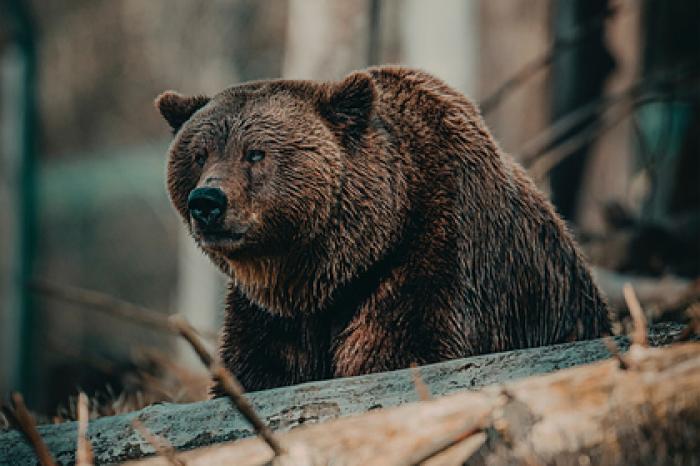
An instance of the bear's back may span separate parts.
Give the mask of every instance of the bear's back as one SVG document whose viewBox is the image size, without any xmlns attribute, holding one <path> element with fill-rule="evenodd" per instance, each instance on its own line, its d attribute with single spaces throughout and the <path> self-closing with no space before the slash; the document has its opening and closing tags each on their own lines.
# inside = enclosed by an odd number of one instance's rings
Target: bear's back
<svg viewBox="0 0 700 466">
<path fill-rule="evenodd" d="M 427 238 L 417 247 L 456 257 L 432 257 L 428 261 L 462 269 L 463 289 L 459 312 L 480 329 L 469 343 L 480 353 L 549 344 L 569 339 L 592 338 L 610 332 L 607 305 L 591 276 L 589 268 L 567 228 L 551 204 L 512 157 L 502 151 L 488 130 L 476 106 L 466 97 L 437 78 L 422 71 L 399 67 L 380 67 L 369 70 L 378 88 L 378 117 L 388 121 L 401 148 L 413 161 L 419 174 L 415 177 L 423 198 L 416 216 L 444 223 L 452 248 L 433 248 L 434 238 Z"/>
</svg>

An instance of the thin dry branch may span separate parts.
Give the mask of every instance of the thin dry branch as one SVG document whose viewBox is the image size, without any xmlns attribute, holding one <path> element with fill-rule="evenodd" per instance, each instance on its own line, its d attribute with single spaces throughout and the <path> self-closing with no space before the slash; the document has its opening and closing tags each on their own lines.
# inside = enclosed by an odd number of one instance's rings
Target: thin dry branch
<svg viewBox="0 0 700 466">
<path fill-rule="evenodd" d="M 618 13 L 619 5 L 613 5 L 587 22 L 573 29 L 569 34 L 555 39 L 545 52 L 527 63 L 509 78 L 502 83 L 495 91 L 481 101 L 480 107 L 482 113 L 486 115 L 499 106 L 505 98 L 539 72 L 544 70 L 553 63 L 561 52 L 578 46 L 589 39 L 603 27 L 606 20 Z"/>
<path fill-rule="evenodd" d="M 685 341 L 689 340 L 692 336 L 696 335 L 700 335 L 700 302 L 696 302 L 686 309 L 686 313 L 690 319 L 687 325 L 683 330 L 678 337 L 676 341 Z"/>
<path fill-rule="evenodd" d="M 426 401 L 432 398 L 429 387 L 427 385 L 424 381 L 421 375 L 419 366 L 415 363 L 412 363 L 410 367 L 411 369 L 411 373 L 414 385 L 419 398 L 422 401 Z"/>
<path fill-rule="evenodd" d="M 20 431 L 31 445 L 39 461 L 42 466 L 55 466 L 56 464 L 48 448 L 42 438 L 37 429 L 35 420 L 26 407 L 22 395 L 18 393 L 12 393 L 13 409 L 7 406 L 2 406 L 3 413 L 11 425 Z"/>
<path fill-rule="evenodd" d="M 416 466 L 421 465 L 453 447 L 478 434 L 483 432 L 487 425 L 487 421 L 490 417 L 490 412 L 482 416 L 475 422 L 470 422 L 466 428 L 462 428 L 443 438 L 438 439 L 428 445 L 422 450 L 420 450 L 406 460 L 401 462 L 396 466 Z M 486 438 L 483 438 L 481 442 L 477 442 L 470 451 L 470 454 L 474 452 L 482 445 Z M 465 462 L 471 454 L 466 457 L 461 459 Z"/>
<path fill-rule="evenodd" d="M 154 448 L 158 455 L 162 456 L 172 466 L 184 466 L 187 464 L 177 457 L 175 448 L 164 438 L 151 433 L 145 425 L 137 419 L 133 419 L 132 425 L 137 432 Z"/>
<path fill-rule="evenodd" d="M 245 390 L 238 380 L 206 349 L 193 328 L 182 317 L 174 316 L 170 320 L 172 324 L 178 331 L 180 335 L 188 341 L 202 362 L 209 370 L 213 377 L 228 396 L 239 411 L 254 428 L 256 432 L 269 446 L 277 456 L 283 455 L 286 451 L 280 444 L 271 430 L 262 420 L 244 394 Z"/>
<path fill-rule="evenodd" d="M 196 330 L 185 319 L 178 315 L 173 315 L 168 320 L 169 325 L 182 337 L 190 344 L 204 366 L 211 371 L 212 366 L 216 363 L 216 358 L 209 352 L 200 339 Z"/>
<path fill-rule="evenodd" d="M 76 455 L 76 466 L 93 466 L 93 453 L 91 444 L 87 436 L 89 417 L 89 413 L 88 398 L 85 393 L 80 392 L 78 398 L 78 431 Z"/>
<path fill-rule="evenodd" d="M 529 173 L 536 181 L 540 181 L 548 174 L 551 169 L 589 143 L 613 128 L 629 116 L 636 107 L 635 103 L 625 102 L 620 108 L 610 112 L 584 130 L 579 132 L 561 144 L 539 155 L 533 159 L 531 163 L 526 163 Z"/>
<path fill-rule="evenodd" d="M 639 80 L 620 92 L 610 96 L 604 96 L 572 111 L 558 120 L 532 139 L 524 144 L 524 149 L 517 158 L 522 164 L 528 168 L 532 176 L 537 180 L 542 178 L 557 164 L 605 132 L 611 129 L 632 113 L 635 108 L 643 104 L 667 98 L 664 94 L 650 92 L 661 84 L 679 83 L 697 74 L 697 59 L 660 71 L 649 77 Z M 607 112 L 601 119 L 594 119 L 595 115 Z"/>
<path fill-rule="evenodd" d="M 173 328 L 166 314 L 116 298 L 105 293 L 67 285 L 61 285 L 42 279 L 35 279 L 31 285 L 36 291 L 53 298 L 91 308 L 122 319 L 168 333 L 177 334 L 177 329 Z M 198 330 L 199 333 L 209 340 L 216 341 L 218 337 L 214 331 Z"/>
<path fill-rule="evenodd" d="M 629 368 L 628 364 L 620 352 L 618 347 L 612 337 L 608 336 L 603 338 L 603 342 L 612 356 L 618 361 L 620 368 L 625 370 Z"/>
<path fill-rule="evenodd" d="M 571 111 L 555 121 L 549 126 L 533 137 L 524 143 L 522 148 L 519 153 L 518 159 L 525 165 L 532 164 L 536 159 L 556 145 L 558 142 L 563 140 L 565 136 L 588 121 L 593 117 L 604 111 L 621 100 L 628 98 L 633 89 L 627 89 L 626 91 L 610 96 L 603 96 Z"/>
<path fill-rule="evenodd" d="M 692 336 L 700 334 L 700 324 L 696 321 L 691 321 L 681 333 L 678 337 L 676 341 L 678 342 L 689 341 Z"/>
<path fill-rule="evenodd" d="M 257 414 L 251 403 L 245 398 L 243 388 L 237 379 L 227 369 L 220 365 L 216 365 L 212 371 L 212 375 L 220 384 L 225 393 L 229 396 L 237 408 L 250 423 L 261 437 L 267 443 L 277 456 L 283 455 L 286 451 L 281 445 L 271 430 L 262 420 Z"/>
<path fill-rule="evenodd" d="M 623 288 L 623 293 L 632 318 L 634 323 L 634 327 L 631 338 L 633 343 L 644 347 L 648 346 L 647 325 L 647 319 L 631 284 L 630 283 L 626 283 Z"/>
</svg>

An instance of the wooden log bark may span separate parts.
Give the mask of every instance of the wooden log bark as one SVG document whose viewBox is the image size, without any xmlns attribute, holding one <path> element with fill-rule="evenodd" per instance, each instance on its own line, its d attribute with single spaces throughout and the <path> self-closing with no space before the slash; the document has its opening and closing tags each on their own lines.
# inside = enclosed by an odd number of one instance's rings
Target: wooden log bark
<svg viewBox="0 0 700 466">
<path fill-rule="evenodd" d="M 419 402 L 295 430 L 280 436 L 289 453 L 275 459 L 275 463 L 290 465 L 411 465 L 429 458 L 426 464 L 464 464 L 474 465 L 591 464 L 599 465 L 684 464 L 700 464 L 700 343 L 692 342 L 665 348 L 647 348 L 636 345 L 626 357 L 630 368 L 623 370 L 617 360 L 609 360 L 473 392 L 463 392 L 431 401 Z M 273 456 L 269 448 L 257 438 L 199 449 L 177 456 L 190 466 L 214 464 L 227 465 L 261 465 L 270 462 Z M 133 463 L 153 466 L 167 463 L 160 457 Z M 441 445 L 457 444 L 444 450 Z"/>
<path fill-rule="evenodd" d="M 133 429 L 132 422 L 136 418 L 153 433 L 167 439 L 178 451 L 253 436 L 253 430 L 225 398 L 190 404 L 159 404 L 128 414 L 98 419 L 90 423 L 88 433 L 97 463 L 110 463 L 143 457 L 154 453 L 154 449 Z M 284 431 L 300 425 L 412 402 L 418 399 L 410 369 L 364 376 L 316 382 L 247 394 L 259 414 L 272 429 Z M 434 397 L 466 389 L 470 390 L 609 358 L 608 349 L 599 339 L 467 358 L 421 367 L 420 375 Z M 39 431 L 56 459 L 64 464 L 73 462 L 77 435 L 77 423 L 68 422 L 63 424 L 40 426 Z M 0 464 L 24 465 L 35 463 L 31 447 L 25 443 L 18 432 L 0 432 Z M 680 333 L 682 326 L 665 324 L 655 326 L 649 331 L 651 345 L 666 345 Z M 627 338 L 619 337 L 615 339 L 622 352 L 628 347 Z"/>
</svg>

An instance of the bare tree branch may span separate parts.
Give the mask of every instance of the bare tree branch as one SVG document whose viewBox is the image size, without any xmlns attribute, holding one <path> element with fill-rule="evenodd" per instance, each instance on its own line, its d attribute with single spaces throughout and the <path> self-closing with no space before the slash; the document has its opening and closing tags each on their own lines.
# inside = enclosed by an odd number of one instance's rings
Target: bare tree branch
<svg viewBox="0 0 700 466">
<path fill-rule="evenodd" d="M 166 314 L 116 298 L 105 293 L 67 285 L 61 285 L 42 279 L 35 279 L 32 284 L 35 290 L 50 297 L 83 306 L 106 313 L 106 314 L 161 331 L 177 335 L 178 331 L 173 328 Z M 209 340 L 216 341 L 218 337 L 215 332 L 203 330 L 198 332 Z"/>
<path fill-rule="evenodd" d="M 244 389 L 238 380 L 213 356 L 207 351 L 193 328 L 185 320 L 178 316 L 174 316 L 170 320 L 181 336 L 187 340 L 195 351 L 202 362 L 208 369 L 224 391 L 230 398 L 238 410 L 254 428 L 260 437 L 267 443 L 278 457 L 286 452 L 270 429 L 259 416 L 244 394 Z"/>
<path fill-rule="evenodd" d="M 24 402 L 22 395 L 18 393 L 12 393 L 13 408 L 6 406 L 2 406 L 3 413 L 10 424 L 16 429 L 20 431 L 32 447 L 39 461 L 42 466 L 57 466 L 49 450 L 37 429 L 35 418 L 29 412 Z"/>
</svg>

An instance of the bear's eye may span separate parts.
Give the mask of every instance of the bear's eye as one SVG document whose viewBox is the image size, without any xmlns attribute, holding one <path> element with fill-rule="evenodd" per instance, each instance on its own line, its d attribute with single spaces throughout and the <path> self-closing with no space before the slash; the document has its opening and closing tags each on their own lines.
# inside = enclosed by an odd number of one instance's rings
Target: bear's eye
<svg viewBox="0 0 700 466">
<path fill-rule="evenodd" d="M 265 156 L 265 152 L 261 150 L 257 150 L 253 149 L 252 150 L 248 150 L 246 153 L 245 159 L 249 162 L 251 163 L 255 163 L 261 161 Z"/>
<path fill-rule="evenodd" d="M 194 160 L 195 162 L 200 168 L 204 166 L 205 163 L 207 158 L 207 154 L 203 152 L 200 152 L 195 155 Z"/>
</svg>

